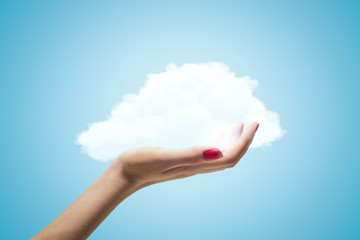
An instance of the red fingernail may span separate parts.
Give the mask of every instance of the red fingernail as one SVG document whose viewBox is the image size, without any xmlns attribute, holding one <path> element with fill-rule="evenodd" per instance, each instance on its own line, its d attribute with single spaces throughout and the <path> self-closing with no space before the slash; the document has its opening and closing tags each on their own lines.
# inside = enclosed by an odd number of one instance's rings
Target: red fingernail
<svg viewBox="0 0 360 240">
<path fill-rule="evenodd" d="M 206 160 L 210 160 L 217 159 L 223 157 L 223 155 L 221 151 L 217 149 L 209 149 L 211 150 L 207 150 L 203 152 L 204 159 Z"/>
<path fill-rule="evenodd" d="M 257 131 L 257 130 L 259 126 L 259 125 L 258 123 L 255 131 Z"/>
</svg>

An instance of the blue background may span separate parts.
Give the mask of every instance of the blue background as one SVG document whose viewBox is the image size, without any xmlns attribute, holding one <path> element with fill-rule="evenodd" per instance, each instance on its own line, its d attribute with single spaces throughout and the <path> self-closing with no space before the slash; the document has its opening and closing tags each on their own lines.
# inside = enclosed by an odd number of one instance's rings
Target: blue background
<svg viewBox="0 0 360 240">
<path fill-rule="evenodd" d="M 359 5 L 354 1 L 221 1 L 42 1 L 0 1 L 0 35 L 1 183 L 1 239 L 25 239 L 34 235 L 47 225 L 82 193 L 109 165 L 91 159 L 80 152 L 80 147 L 74 144 L 76 135 L 87 128 L 87 124 L 105 119 L 114 105 L 121 100 L 124 93 L 137 93 L 149 73 L 163 72 L 170 61 L 179 64 L 221 61 L 228 65 L 238 76 L 248 75 L 260 81 L 254 94 L 265 103 L 268 108 L 280 113 L 282 126 L 287 130 L 286 136 L 269 147 L 251 150 L 235 168 L 221 172 L 158 184 L 141 190 L 124 201 L 94 233 L 90 239 L 360 239 L 359 202 L 359 92 Z"/>
</svg>

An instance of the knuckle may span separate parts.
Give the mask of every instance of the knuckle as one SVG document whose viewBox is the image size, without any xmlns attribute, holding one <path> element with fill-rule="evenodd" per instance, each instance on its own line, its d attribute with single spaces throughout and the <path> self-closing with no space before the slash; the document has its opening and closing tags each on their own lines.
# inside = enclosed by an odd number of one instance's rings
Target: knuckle
<svg viewBox="0 0 360 240">
<path fill-rule="evenodd" d="M 231 159 L 232 160 L 228 160 L 225 164 L 226 168 L 233 168 L 235 166 L 237 162 L 235 160 Z"/>
<path fill-rule="evenodd" d="M 231 153 L 228 157 L 229 161 L 233 162 L 237 162 L 241 159 L 244 154 L 245 154 L 246 150 L 240 150 L 240 151 L 235 153 Z"/>
<path fill-rule="evenodd" d="M 191 164 L 199 162 L 199 158 L 194 156 L 188 156 L 190 155 L 186 156 L 183 158 L 184 162 L 189 163 L 187 164 Z"/>
<path fill-rule="evenodd" d="M 227 159 L 223 162 L 227 165 L 231 165 L 235 162 L 235 158 L 229 158 Z"/>
<path fill-rule="evenodd" d="M 231 162 L 235 160 L 237 156 L 236 155 L 235 153 L 229 153 L 227 157 L 227 161 L 226 159 L 227 162 Z"/>
<path fill-rule="evenodd" d="M 230 166 L 232 168 L 236 166 L 237 162 L 233 162 Z"/>
</svg>

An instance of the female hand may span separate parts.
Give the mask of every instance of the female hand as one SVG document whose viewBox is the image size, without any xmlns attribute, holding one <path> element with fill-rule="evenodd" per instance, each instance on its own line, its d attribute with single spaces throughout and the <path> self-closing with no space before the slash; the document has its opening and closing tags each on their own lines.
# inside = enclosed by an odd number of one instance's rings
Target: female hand
<svg viewBox="0 0 360 240">
<path fill-rule="evenodd" d="M 125 179 L 138 189 L 148 186 L 152 184 L 176 179 L 188 177 L 201 173 L 208 173 L 223 170 L 227 168 L 234 167 L 246 152 L 251 143 L 259 125 L 258 123 L 251 123 L 243 133 L 244 124 L 238 123 L 233 130 L 230 142 L 231 148 L 222 151 L 210 146 L 198 146 L 182 149 L 169 149 L 158 147 L 144 147 L 131 149 L 126 151 L 116 158 L 104 174 L 106 175 L 118 177 Z"/>
<path fill-rule="evenodd" d="M 236 166 L 236 164 L 246 152 L 252 141 L 259 124 L 253 123 L 247 127 L 243 133 L 243 124 L 239 124 L 234 128 L 231 139 L 233 143 L 230 148 L 222 151 L 210 146 L 201 146 L 182 149 L 168 149 L 157 147 L 148 147 L 136 148 L 126 151 L 116 158 L 105 172 L 77 199 L 61 214 L 51 223 L 32 239 L 62 239 L 71 240 L 86 239 L 109 214 L 125 199 L 137 190 L 149 185 L 160 182 L 192 176 L 196 174 L 213 172 Z"/>
</svg>

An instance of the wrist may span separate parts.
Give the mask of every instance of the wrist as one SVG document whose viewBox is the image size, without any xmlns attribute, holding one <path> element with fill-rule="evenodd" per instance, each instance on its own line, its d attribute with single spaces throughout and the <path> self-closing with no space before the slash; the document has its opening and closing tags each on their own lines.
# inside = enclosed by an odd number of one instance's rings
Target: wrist
<svg viewBox="0 0 360 240">
<path fill-rule="evenodd" d="M 132 193 L 137 191 L 137 190 L 141 188 L 141 184 L 137 180 L 126 175 L 121 165 L 115 167 L 112 163 L 101 176 L 100 178 L 106 179 L 107 183 L 109 184 L 116 189 L 118 189 L 121 191 L 128 191 Z"/>
</svg>

